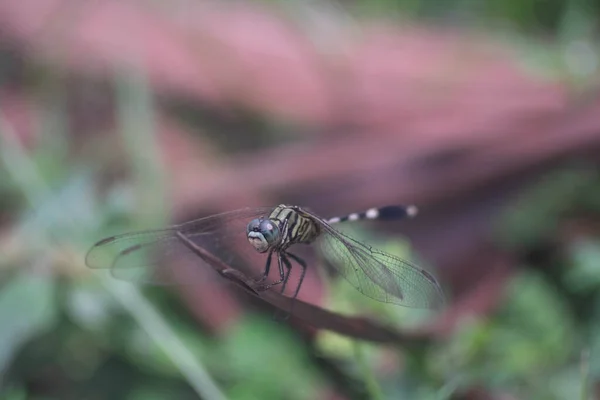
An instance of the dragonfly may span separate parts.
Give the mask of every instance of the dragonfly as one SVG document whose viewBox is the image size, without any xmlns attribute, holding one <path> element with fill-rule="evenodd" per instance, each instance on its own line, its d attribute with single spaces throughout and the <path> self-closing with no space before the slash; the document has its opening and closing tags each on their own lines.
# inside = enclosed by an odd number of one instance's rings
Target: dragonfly
<svg viewBox="0 0 600 400">
<path fill-rule="evenodd" d="M 242 248 L 262 257 L 263 273 L 253 279 L 258 291 L 268 290 L 277 286 L 284 292 L 295 263 L 300 269 L 299 281 L 291 297 L 295 299 L 298 295 L 307 270 L 307 262 L 292 251 L 301 245 L 315 245 L 319 253 L 355 288 L 365 296 L 381 302 L 416 308 L 437 308 L 444 303 L 444 296 L 440 285 L 431 273 L 396 256 L 375 248 L 351 237 L 334 227 L 338 224 L 362 220 L 395 220 L 416 216 L 417 208 L 413 205 L 406 206 L 396 205 L 369 209 L 363 212 L 325 219 L 304 207 L 282 204 L 275 207 L 248 208 L 214 215 L 162 229 L 126 233 L 102 239 L 93 246 L 86 255 L 86 264 L 93 269 L 109 269 L 115 277 L 125 279 L 145 282 L 158 284 L 191 283 L 193 279 L 186 277 L 177 281 L 171 274 L 157 273 L 157 267 L 170 256 L 188 255 L 192 257 L 191 261 L 197 264 L 205 262 L 193 248 L 197 246 L 217 256 L 229 265 L 241 266 L 248 257 L 243 255 Z M 267 280 L 275 262 L 277 266 L 277 278 L 272 281 Z"/>
</svg>

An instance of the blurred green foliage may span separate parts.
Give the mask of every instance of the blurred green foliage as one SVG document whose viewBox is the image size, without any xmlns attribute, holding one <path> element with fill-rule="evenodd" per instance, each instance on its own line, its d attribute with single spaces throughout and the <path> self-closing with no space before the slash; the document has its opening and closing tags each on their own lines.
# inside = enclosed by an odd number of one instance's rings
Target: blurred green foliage
<svg viewBox="0 0 600 400">
<path fill-rule="evenodd" d="M 590 0 L 523 0 L 495 1 L 451 0 L 441 3 L 437 0 L 354 0 L 354 4 L 358 14 L 371 14 L 378 17 L 388 17 L 392 15 L 396 17 L 408 15 L 413 18 L 432 19 L 446 21 L 450 24 L 459 22 L 489 26 L 494 24 L 498 27 L 504 26 L 526 32 L 533 32 L 551 34 L 555 34 L 563 28 L 566 18 L 570 18 L 576 13 L 580 15 L 597 16 L 600 11 L 600 4 Z"/>
</svg>

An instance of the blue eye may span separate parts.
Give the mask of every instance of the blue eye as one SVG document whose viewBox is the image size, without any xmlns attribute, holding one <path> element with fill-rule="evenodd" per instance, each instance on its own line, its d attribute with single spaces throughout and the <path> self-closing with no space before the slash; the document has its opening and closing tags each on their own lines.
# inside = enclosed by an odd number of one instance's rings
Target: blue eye
<svg viewBox="0 0 600 400">
<path fill-rule="evenodd" d="M 259 227 L 261 223 L 261 220 L 257 219 L 253 219 L 247 226 L 247 233 L 253 232 L 257 232 L 259 231 Z"/>
<path fill-rule="evenodd" d="M 260 233 L 264 236 L 265 240 L 269 243 L 271 243 L 277 239 L 279 235 L 279 229 L 277 225 L 270 220 L 264 220 L 260 222 L 258 229 Z"/>
</svg>

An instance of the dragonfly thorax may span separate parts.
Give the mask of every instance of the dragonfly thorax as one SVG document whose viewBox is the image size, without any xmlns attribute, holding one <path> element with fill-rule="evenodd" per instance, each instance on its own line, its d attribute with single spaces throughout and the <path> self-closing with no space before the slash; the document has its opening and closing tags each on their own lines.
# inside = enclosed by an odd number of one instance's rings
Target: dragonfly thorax
<svg viewBox="0 0 600 400">
<path fill-rule="evenodd" d="M 247 239 L 258 252 L 262 253 L 266 252 L 280 241 L 280 231 L 277 222 L 270 219 L 257 218 L 250 222 L 247 227 Z"/>
</svg>

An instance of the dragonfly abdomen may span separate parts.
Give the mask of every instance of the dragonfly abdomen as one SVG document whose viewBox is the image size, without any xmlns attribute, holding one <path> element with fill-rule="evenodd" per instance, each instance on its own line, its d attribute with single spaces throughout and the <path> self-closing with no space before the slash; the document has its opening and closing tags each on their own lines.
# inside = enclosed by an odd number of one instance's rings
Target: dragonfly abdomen
<svg viewBox="0 0 600 400">
<path fill-rule="evenodd" d="M 340 217 L 334 217 L 326 220 L 327 223 L 332 224 L 348 221 L 369 220 L 387 220 L 402 219 L 408 217 L 414 217 L 418 211 L 417 207 L 413 205 L 407 206 L 388 206 L 377 208 L 372 208 L 360 213 L 353 213 Z"/>
</svg>

